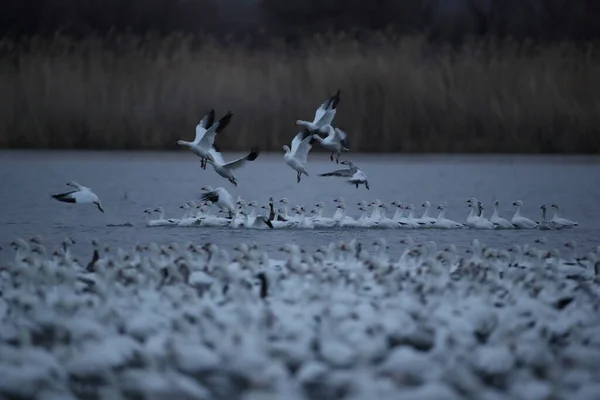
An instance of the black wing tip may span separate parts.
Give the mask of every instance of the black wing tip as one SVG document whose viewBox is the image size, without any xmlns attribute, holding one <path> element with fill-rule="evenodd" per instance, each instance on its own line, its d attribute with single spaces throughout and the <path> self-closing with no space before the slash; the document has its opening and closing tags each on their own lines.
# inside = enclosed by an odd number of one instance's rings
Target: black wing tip
<svg viewBox="0 0 600 400">
<path fill-rule="evenodd" d="M 341 89 L 338 89 L 335 95 L 331 97 L 332 105 L 332 109 L 336 109 L 337 106 L 341 100 L 340 96 L 341 92 Z"/>
<path fill-rule="evenodd" d="M 272 222 L 270 220 L 266 219 L 265 218 L 265 222 L 270 229 L 273 229 L 274 228 Z"/>
<path fill-rule="evenodd" d="M 230 122 L 233 115 L 234 114 L 230 111 L 228 111 L 228 113 L 221 118 L 219 120 L 219 125 L 216 130 L 216 132 L 220 133 L 223 130 L 228 126 Z"/>
<path fill-rule="evenodd" d="M 212 146 L 215 151 L 217 152 L 221 152 L 220 147 L 221 146 L 219 146 L 215 143 L 213 143 L 213 146 Z"/>
<path fill-rule="evenodd" d="M 250 152 L 247 158 L 248 161 L 254 161 L 254 160 L 259 157 L 260 151 L 259 147 L 255 147 L 251 148 Z"/>
</svg>

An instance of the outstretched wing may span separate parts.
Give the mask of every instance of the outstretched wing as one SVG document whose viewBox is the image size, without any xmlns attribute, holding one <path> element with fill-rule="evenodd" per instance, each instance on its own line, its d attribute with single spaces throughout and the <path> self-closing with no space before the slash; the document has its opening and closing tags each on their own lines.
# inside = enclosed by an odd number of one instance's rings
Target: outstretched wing
<svg viewBox="0 0 600 400">
<path fill-rule="evenodd" d="M 210 148 L 208 152 L 212 157 L 214 162 L 215 163 L 222 166 L 223 164 L 224 166 L 225 162 L 221 154 L 214 146 Z"/>
<path fill-rule="evenodd" d="M 214 204 L 216 204 L 218 202 L 219 198 L 218 192 L 215 190 L 211 191 L 209 191 L 202 194 L 200 198 L 203 201 L 210 201 Z"/>
<path fill-rule="evenodd" d="M 261 151 L 257 148 L 252 148 L 249 154 L 243 157 L 236 160 L 230 162 L 224 165 L 227 168 L 232 169 L 236 169 L 241 167 L 248 161 L 253 161 L 257 158 Z"/>
<path fill-rule="evenodd" d="M 324 177 L 330 176 L 343 177 L 351 177 L 353 176 L 355 172 L 350 169 L 341 169 L 339 170 L 333 171 L 328 173 L 320 174 L 318 175 Z"/>
<path fill-rule="evenodd" d="M 215 113 L 214 109 L 211 109 L 201 120 L 196 127 L 196 135 L 193 143 L 198 144 L 203 137 L 209 127 L 213 125 L 214 121 Z"/>
<path fill-rule="evenodd" d="M 200 147 L 205 148 L 210 148 L 213 146 L 215 137 L 216 134 L 223 131 L 227 127 L 230 122 L 232 115 L 234 114 L 230 111 L 218 121 L 210 126 L 210 127 L 206 132 L 202 138 L 200 142 Z"/>
<path fill-rule="evenodd" d="M 336 108 L 340 101 L 340 94 L 341 90 L 338 90 L 336 94 L 322 103 L 315 113 L 315 118 L 313 122 L 322 125 L 331 124 L 336 113 Z"/>
<path fill-rule="evenodd" d="M 290 150 L 293 155 L 297 150 L 301 142 L 308 137 L 312 135 L 309 131 L 310 130 L 305 130 L 303 131 L 298 133 L 293 139 L 291 144 L 291 148 Z"/>
<path fill-rule="evenodd" d="M 298 146 L 294 154 L 294 158 L 295 158 L 304 165 L 307 161 L 307 157 L 308 153 L 312 147 L 312 145 L 315 140 L 312 134 L 301 141 Z"/>
<path fill-rule="evenodd" d="M 343 147 L 348 148 L 347 138 L 347 134 L 345 132 L 338 128 L 335 128 L 335 134 L 338 139 L 342 145 Z"/>
<path fill-rule="evenodd" d="M 74 197 L 72 195 L 77 192 L 79 192 L 77 190 L 73 190 L 73 191 L 57 194 L 50 195 L 57 200 L 62 202 L 75 203 L 76 201 Z"/>
</svg>

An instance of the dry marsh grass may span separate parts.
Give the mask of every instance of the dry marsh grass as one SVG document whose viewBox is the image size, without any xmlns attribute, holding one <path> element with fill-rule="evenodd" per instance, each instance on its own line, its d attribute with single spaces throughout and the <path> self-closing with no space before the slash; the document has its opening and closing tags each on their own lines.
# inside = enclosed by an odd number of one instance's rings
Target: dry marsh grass
<svg viewBox="0 0 600 400">
<path fill-rule="evenodd" d="M 52 40 L 31 38 L 18 42 L 0 41 L 0 90 L 3 94 L 0 109 L 0 147 L 150 149 L 175 148 L 177 139 L 193 139 L 195 126 L 204 113 L 214 107 L 219 117 L 230 109 L 235 114 L 229 127 L 216 139 L 225 150 L 242 150 L 258 144 L 263 150 L 279 150 L 296 134 L 295 119 L 310 119 L 320 102 L 341 87 L 342 97 L 335 123 L 349 134 L 351 149 L 358 152 L 528 152 L 594 153 L 600 149 L 600 65 L 597 46 L 589 45 L 585 48 L 569 44 L 539 47 L 506 43 L 469 43 L 458 49 L 435 48 L 420 37 L 383 37 L 363 44 L 342 36 L 307 40 L 299 50 L 277 43 L 262 49 L 238 44 L 222 44 L 206 39 L 200 45 L 190 37 L 174 35 L 165 38 L 122 36 L 108 44 L 103 38 L 88 38 L 78 42 L 58 35 Z"/>
</svg>

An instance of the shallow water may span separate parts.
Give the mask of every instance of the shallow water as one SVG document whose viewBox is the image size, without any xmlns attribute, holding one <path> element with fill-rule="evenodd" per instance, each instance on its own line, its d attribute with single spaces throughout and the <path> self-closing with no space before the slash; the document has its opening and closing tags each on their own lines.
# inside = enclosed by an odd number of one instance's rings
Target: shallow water
<svg viewBox="0 0 600 400">
<path fill-rule="evenodd" d="M 7 250 L 8 243 L 16 237 L 28 238 L 37 234 L 52 247 L 68 235 L 76 240 L 75 253 L 85 259 L 91 252 L 91 239 L 96 238 L 110 246 L 133 247 L 137 243 L 158 242 L 201 243 L 210 241 L 228 249 L 241 242 L 256 242 L 274 258 L 283 257 L 277 250 L 283 243 L 294 242 L 309 250 L 330 242 L 356 238 L 370 245 L 378 236 L 387 239 L 392 255 L 399 255 L 403 248 L 397 242 L 408 234 L 416 241 L 434 240 L 440 244 L 451 243 L 463 248 L 476 238 L 487 244 L 504 247 L 514 243 L 529 243 L 541 236 L 547 236 L 549 246 L 561 246 L 568 241 L 576 239 L 580 251 L 586 251 L 599 244 L 600 220 L 597 206 L 600 200 L 600 157 L 506 156 L 389 156 L 355 155 L 349 156 L 369 177 L 371 191 L 362 186 L 358 189 L 337 178 L 322 178 L 315 175 L 340 167 L 330 162 L 327 154 L 314 152 L 309 155 L 308 171 L 312 174 L 297 185 L 294 171 L 285 165 L 280 154 L 265 154 L 235 173 L 240 183 L 237 188 L 209 169 L 201 171 L 196 156 L 185 152 L 150 153 L 104 152 L 0 151 L 0 223 L 0 245 L 5 248 L 0 254 L 0 261 L 12 259 L 12 250 Z M 235 197 L 266 202 L 272 195 L 276 200 L 286 196 L 292 204 L 303 204 L 309 211 L 319 200 L 327 203 L 325 214 L 330 216 L 334 210 L 333 198 L 340 196 L 345 197 L 349 216 L 359 216 L 356 203 L 361 200 L 401 201 L 415 204 L 419 216 L 421 202 L 429 199 L 434 205 L 444 200 L 448 205 L 446 217 L 463 223 L 469 212 L 464 201 L 473 195 L 487 205 L 486 216 L 491 216 L 493 198 L 498 197 L 501 207 L 501 215 L 509 220 L 514 212 L 511 202 L 519 199 L 524 202 L 523 215 L 539 221 L 541 203 L 559 202 L 563 216 L 579 222 L 579 228 L 558 231 L 521 230 L 499 231 L 463 230 L 388 230 L 370 229 L 260 230 L 205 228 L 145 227 L 142 212 L 145 208 L 163 206 L 167 212 L 166 216 L 180 218 L 180 204 L 197 198 L 204 184 L 225 187 Z M 50 198 L 50 193 L 64 192 L 70 179 L 90 187 L 99 195 L 106 213 L 102 214 L 92 205 L 76 205 L 57 202 Z M 111 227 L 106 225 L 131 222 L 134 227 Z M 226 154 L 225 159 L 231 159 L 238 154 Z"/>
</svg>

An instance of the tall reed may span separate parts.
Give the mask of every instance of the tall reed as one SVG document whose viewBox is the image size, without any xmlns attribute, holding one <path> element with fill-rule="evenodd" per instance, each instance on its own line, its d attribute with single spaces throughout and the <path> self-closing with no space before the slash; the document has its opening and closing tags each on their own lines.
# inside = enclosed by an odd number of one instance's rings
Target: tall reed
<svg viewBox="0 0 600 400">
<path fill-rule="evenodd" d="M 348 133 L 351 150 L 358 152 L 597 152 L 600 148 L 600 68 L 597 44 L 583 48 L 569 43 L 545 47 L 505 42 L 469 43 L 457 49 L 434 47 L 420 37 L 381 36 L 363 44 L 344 36 L 312 38 L 296 49 L 275 42 L 263 49 L 236 43 L 223 44 L 205 37 L 199 44 L 194 38 L 180 35 L 161 37 L 120 36 L 110 41 L 93 36 L 78 42 L 58 35 L 52 40 L 31 38 L 15 42 L 7 39 L 0 41 L 0 147 L 52 148 L 173 149 L 178 138 L 193 139 L 196 122 L 213 107 L 219 117 L 230 110 L 235 114 L 230 125 L 216 140 L 226 150 L 243 150 L 257 144 L 261 149 L 279 151 L 299 129 L 293 125 L 296 119 L 311 119 L 317 106 L 340 87 L 343 97 L 334 123 Z"/>
</svg>

